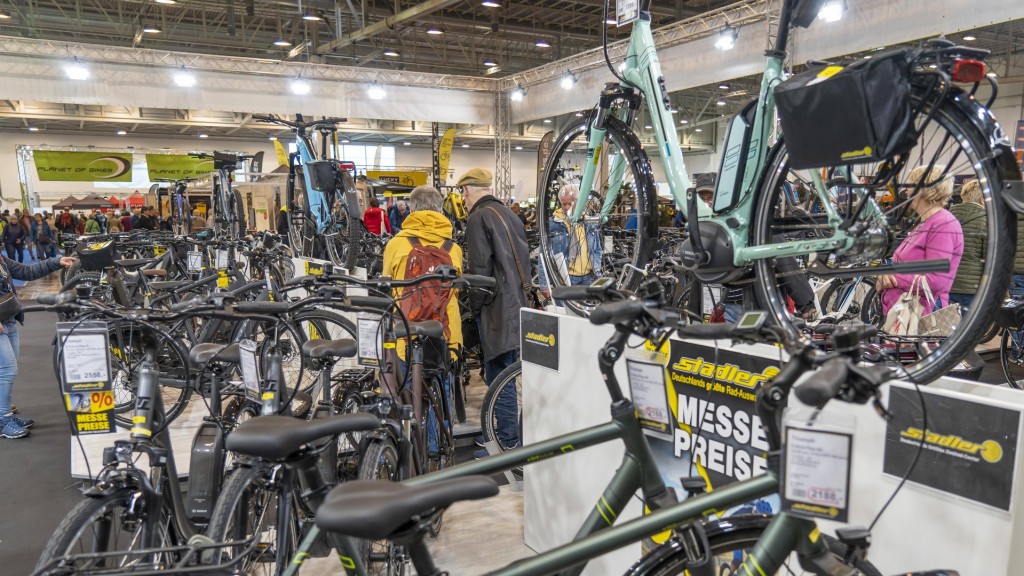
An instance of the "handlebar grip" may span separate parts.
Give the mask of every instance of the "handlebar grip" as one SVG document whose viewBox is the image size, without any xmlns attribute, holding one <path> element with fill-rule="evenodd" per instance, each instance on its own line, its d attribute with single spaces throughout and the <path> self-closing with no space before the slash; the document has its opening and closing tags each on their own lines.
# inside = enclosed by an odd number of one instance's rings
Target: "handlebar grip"
<svg viewBox="0 0 1024 576">
<path fill-rule="evenodd" d="M 585 300 L 591 297 L 587 290 L 587 286 L 577 286 L 554 286 L 550 288 L 552 298 L 562 300 Z"/>
<path fill-rule="evenodd" d="M 190 308 L 206 304 L 201 297 L 196 297 L 191 299 L 185 300 L 173 304 L 168 308 L 173 312 L 182 312 L 187 310 Z"/>
<path fill-rule="evenodd" d="M 359 307 L 374 308 L 382 310 L 388 310 L 393 304 L 393 300 L 388 298 L 365 296 L 349 296 L 349 302 L 352 306 Z"/>
<path fill-rule="evenodd" d="M 676 329 L 678 335 L 682 338 L 705 339 L 725 339 L 731 337 L 732 333 L 735 328 L 735 324 L 731 323 L 708 323 L 706 324 L 692 324 L 681 326 Z"/>
<path fill-rule="evenodd" d="M 243 313 L 266 314 L 270 315 L 288 313 L 291 308 L 291 304 L 287 302 L 254 301 L 256 302 L 243 301 L 235 304 L 235 308 L 237 312 Z"/>
<path fill-rule="evenodd" d="M 315 282 L 316 277 L 312 275 L 304 275 L 287 280 L 284 284 L 285 287 L 291 287 L 300 286 L 310 282 Z"/>
<path fill-rule="evenodd" d="M 601 304 L 591 312 L 590 317 L 591 324 L 619 324 L 629 322 L 634 320 L 644 312 L 644 302 L 639 300 L 626 300 Z"/>
<path fill-rule="evenodd" d="M 40 294 L 36 299 L 39 304 L 48 306 L 68 304 L 76 300 L 77 296 L 75 292 L 71 291 L 67 291 L 54 294 Z"/>
<path fill-rule="evenodd" d="M 821 409 L 839 393 L 843 385 L 847 381 L 849 370 L 845 360 L 837 358 L 828 361 L 816 372 L 795 386 L 793 390 L 799 400 L 805 404 Z"/>
<path fill-rule="evenodd" d="M 461 279 L 465 281 L 471 288 L 492 288 L 496 286 L 496 278 L 481 275 L 469 274 L 462 274 Z"/>
</svg>

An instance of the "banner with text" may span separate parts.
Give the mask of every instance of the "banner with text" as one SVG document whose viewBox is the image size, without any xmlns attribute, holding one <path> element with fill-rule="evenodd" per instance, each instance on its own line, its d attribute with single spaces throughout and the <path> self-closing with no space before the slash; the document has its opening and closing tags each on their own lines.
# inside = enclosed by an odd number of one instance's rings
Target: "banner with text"
<svg viewBox="0 0 1024 576">
<path fill-rule="evenodd" d="M 33 159 L 40 181 L 66 181 L 89 182 L 105 181 L 110 182 L 132 182 L 132 153 L 80 152 L 41 150 L 34 150 Z"/>
<path fill-rule="evenodd" d="M 149 177 L 152 181 L 167 180 L 176 180 L 201 176 L 214 170 L 214 158 L 202 158 L 190 155 L 158 154 L 147 154 L 146 159 Z"/>
<path fill-rule="evenodd" d="M 398 171 L 368 170 L 366 174 L 368 178 L 375 179 L 394 184 L 398 184 L 406 186 L 418 186 L 427 184 L 428 176 L 428 172 L 424 171 Z"/>
</svg>

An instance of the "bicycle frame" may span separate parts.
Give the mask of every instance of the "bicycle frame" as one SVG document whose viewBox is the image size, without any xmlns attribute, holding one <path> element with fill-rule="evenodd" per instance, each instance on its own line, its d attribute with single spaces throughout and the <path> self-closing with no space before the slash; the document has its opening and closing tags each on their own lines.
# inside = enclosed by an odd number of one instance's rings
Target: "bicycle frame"
<svg viewBox="0 0 1024 576">
<path fill-rule="evenodd" d="M 317 233 L 323 233 L 330 223 L 331 219 L 331 206 L 326 193 L 314 187 L 310 170 L 306 168 L 302 173 L 304 184 L 304 188 L 307 205 L 316 225 Z M 304 167 L 320 159 L 317 155 L 315 146 L 311 138 L 305 129 L 295 129 L 296 136 L 295 141 L 298 159 Z M 325 153 L 327 147 L 324 142 Z"/>
<path fill-rule="evenodd" d="M 830 226 L 834 231 L 832 237 L 750 245 L 751 228 L 754 218 L 756 191 L 762 182 L 770 148 L 768 143 L 774 123 L 775 109 L 773 87 L 785 77 L 783 68 L 792 5 L 786 0 L 783 5 L 776 48 L 768 52 L 751 129 L 750 148 L 738 150 L 737 161 L 743 168 L 736 191 L 721 189 L 726 178 L 720 178 L 716 197 L 722 194 L 740 194 L 734 207 L 715 215 L 703 202 L 696 202 L 699 222 L 717 222 L 735 247 L 734 266 L 748 266 L 757 260 L 845 249 L 853 245 L 854 238 L 839 228 L 842 218 L 829 200 L 824 181 L 819 173 L 811 172 L 811 178 Z M 665 176 L 674 200 L 686 216 L 688 209 L 687 191 L 690 186 L 651 29 L 650 0 L 641 3 L 640 18 L 634 22 L 622 73 L 623 78 L 639 89 L 647 103 Z M 591 125 L 586 162 L 582 171 L 580 190 L 585 196 L 592 188 L 599 168 L 601 149 L 607 134 L 606 121 L 613 102 L 633 97 L 607 89 L 602 95 L 597 115 Z M 601 209 L 601 221 L 607 220 L 621 191 L 627 161 L 618 153 L 609 165 L 607 194 Z M 632 124 L 635 102 L 612 113 L 628 126 Z M 576 202 L 572 217 L 573 222 L 582 222 L 587 202 Z M 725 225 L 726 218 L 737 221 L 738 225 Z M 723 171 L 739 167 L 723 166 Z"/>
</svg>

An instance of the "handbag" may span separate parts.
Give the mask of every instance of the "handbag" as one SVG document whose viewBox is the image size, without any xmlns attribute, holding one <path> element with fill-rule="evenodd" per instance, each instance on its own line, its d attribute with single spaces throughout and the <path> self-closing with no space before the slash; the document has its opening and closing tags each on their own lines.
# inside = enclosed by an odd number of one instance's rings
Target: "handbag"
<svg viewBox="0 0 1024 576">
<path fill-rule="evenodd" d="M 929 298 L 929 309 L 931 312 L 926 314 L 921 317 L 918 328 L 918 334 L 922 336 L 937 336 L 946 337 L 950 336 L 960 323 L 961 319 L 960 309 L 958 305 L 951 304 L 937 310 L 934 307 L 935 300 L 929 288 L 926 279 L 923 284 L 925 290 L 926 298 Z"/>
<path fill-rule="evenodd" d="M 887 314 L 883 327 L 883 331 L 891 335 L 902 336 L 910 336 L 919 335 L 919 324 L 922 317 L 925 313 L 924 305 L 920 304 L 921 295 L 920 286 L 924 276 L 915 276 L 909 290 L 901 294 Z M 930 289 L 927 294 L 930 295 Z"/>
<path fill-rule="evenodd" d="M 514 240 L 509 226 L 499 211 L 493 206 L 486 207 L 494 213 L 505 229 L 510 248 L 516 265 L 522 291 L 525 299 L 529 304 L 530 296 L 532 289 L 532 285 L 527 279 L 524 268 L 517 255 L 514 248 Z M 495 290 L 492 295 L 492 302 L 496 297 L 497 291 Z"/>
<path fill-rule="evenodd" d="M 7 322 L 21 313 L 22 307 L 19 300 L 13 290 L 0 296 L 0 323 Z"/>
</svg>

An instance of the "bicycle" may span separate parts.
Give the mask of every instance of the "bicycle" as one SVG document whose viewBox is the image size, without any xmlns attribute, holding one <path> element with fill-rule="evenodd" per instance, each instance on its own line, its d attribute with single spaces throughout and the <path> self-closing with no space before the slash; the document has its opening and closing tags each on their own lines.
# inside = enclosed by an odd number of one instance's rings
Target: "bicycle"
<svg viewBox="0 0 1024 576">
<path fill-rule="evenodd" d="M 328 260 L 348 270 L 354 270 L 360 255 L 359 247 L 364 236 L 354 178 L 355 164 L 331 158 L 329 152 L 337 149 L 337 125 L 347 120 L 340 118 L 326 118 L 306 122 L 301 114 L 297 114 L 295 122 L 271 116 L 254 116 L 256 120 L 282 125 L 294 131 L 297 151 L 289 155 L 289 171 L 287 183 L 288 236 L 293 252 L 301 256 Z M 320 154 L 310 134 L 314 130 L 320 133 Z M 302 194 L 297 193 L 296 181 L 301 172 Z M 336 201 L 341 201 L 343 209 L 335 210 Z"/>
<path fill-rule="evenodd" d="M 1024 186 L 1008 140 L 986 105 L 972 98 L 980 83 L 987 80 L 995 89 L 996 81 L 985 76 L 982 61 L 988 52 L 936 40 L 919 49 L 874 56 L 871 66 L 889 57 L 906 72 L 908 134 L 914 135 L 914 148 L 880 161 L 841 167 L 827 183 L 823 171 L 792 168 L 785 134 L 774 139 L 775 87 L 784 79 L 783 68 L 791 28 L 809 26 L 822 2 L 818 0 L 785 0 L 782 4 L 777 39 L 768 56 L 757 99 L 749 101 L 729 123 L 713 205 L 708 207 L 691 192 L 671 107 L 651 33 L 650 0 L 642 0 L 621 72 L 604 56 L 617 81 L 606 85 L 594 110 L 567 127 L 557 139 L 543 170 L 538 202 L 542 262 L 556 286 L 562 283 L 552 245 L 551 214 L 559 207 L 558 192 L 568 184 L 581 191 L 570 218 L 572 225 L 610 226 L 613 216 L 636 209 L 637 235 L 628 253 L 634 267 L 644 269 L 657 235 L 655 185 L 649 159 L 632 127 L 641 106 L 646 102 L 665 177 L 676 203 L 686 215 L 691 238 L 683 245 L 681 263 L 703 283 L 726 284 L 751 277 L 760 303 L 780 324 L 794 330 L 777 264 L 789 258 L 807 258 L 805 268 L 794 273 L 833 277 L 949 270 L 949 257 L 930 262 L 879 264 L 896 248 L 891 236 L 902 224 L 911 200 L 926 183 L 908 184 L 905 176 L 915 165 L 941 168 L 942 178 L 963 173 L 987 183 L 984 189 L 988 243 L 983 281 L 973 305 L 951 335 L 931 347 L 921 347 L 922 354 L 905 367 L 914 380 L 927 381 L 944 374 L 975 346 L 1009 281 L 1014 212 L 1024 210 Z M 785 198 L 796 184 L 817 197 L 809 212 Z M 624 268 L 616 280 L 621 287 L 634 288 L 641 280 L 634 268 Z M 880 193 L 897 195 L 887 209 L 876 197 Z M 852 176 L 854 167 L 864 179 L 841 178 L 844 171 Z M 966 90 L 952 84 L 957 80 L 973 85 Z"/>
</svg>

